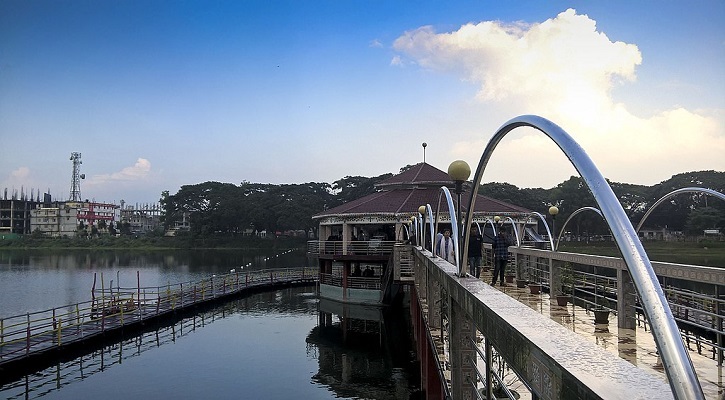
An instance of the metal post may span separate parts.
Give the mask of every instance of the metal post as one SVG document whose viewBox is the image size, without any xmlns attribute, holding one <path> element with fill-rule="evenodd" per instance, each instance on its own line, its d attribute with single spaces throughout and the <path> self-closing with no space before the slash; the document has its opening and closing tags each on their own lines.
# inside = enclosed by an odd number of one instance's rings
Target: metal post
<svg viewBox="0 0 725 400">
<path fill-rule="evenodd" d="M 487 338 L 485 338 L 485 358 L 486 356 L 485 365 L 486 387 L 486 399 L 493 399 L 492 374 L 492 346 L 490 340 Z"/>
<path fill-rule="evenodd" d="M 466 255 L 462 254 L 463 250 L 464 231 L 463 230 L 463 222 L 461 219 L 461 205 L 462 181 L 456 181 L 456 185 L 457 203 L 456 207 L 457 215 L 457 222 L 459 226 L 459 235 L 457 244 L 459 257 L 459 263 L 458 267 L 460 276 L 466 276 L 465 268 L 467 259 Z"/>
<path fill-rule="evenodd" d="M 721 309 L 720 300 L 720 286 L 716 284 L 715 289 L 715 299 L 716 297 L 715 306 L 715 312 L 717 316 L 717 347 L 718 345 L 717 355 L 718 359 L 717 360 L 718 365 L 722 365 L 723 361 L 723 352 L 722 348 L 723 344 L 723 319 L 722 314 L 723 310 Z"/>
<path fill-rule="evenodd" d="M 27 328 L 26 347 L 26 355 L 29 353 L 31 336 L 30 319 L 30 315 L 28 312 L 27 317 Z"/>
</svg>

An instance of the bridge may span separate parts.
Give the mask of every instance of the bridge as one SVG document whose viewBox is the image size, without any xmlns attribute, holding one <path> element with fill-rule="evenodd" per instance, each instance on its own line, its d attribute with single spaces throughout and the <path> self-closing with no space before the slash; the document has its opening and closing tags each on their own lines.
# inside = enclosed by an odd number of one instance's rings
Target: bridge
<svg viewBox="0 0 725 400">
<path fill-rule="evenodd" d="M 641 369 L 636 357 L 629 362 L 607 353 L 513 298 L 467 275 L 466 258 L 469 237 L 463 228 L 472 226 L 473 211 L 461 217 L 446 186 L 440 188 L 447 201 L 456 252 L 454 268 L 425 249 L 425 217 L 429 220 L 431 237 L 434 233 L 432 221 L 439 219 L 440 201 L 434 216 L 429 205 L 420 206 L 417 234 L 423 247 L 414 250 L 416 264 L 414 297 L 419 300 L 413 312 L 425 386 L 429 398 L 518 398 L 502 375 L 503 371 L 513 371 L 523 390 L 533 399 L 584 398 L 657 398 L 704 399 L 703 381 L 699 379 L 688 347 L 693 337 L 690 333 L 681 336 L 680 326 L 690 327 L 689 314 L 696 314 L 700 331 L 694 335 L 701 355 L 700 333 L 705 332 L 712 340 L 710 344 L 717 369 L 717 389 L 707 392 L 713 399 L 721 396 L 722 331 L 721 276 L 718 269 L 693 272 L 705 274 L 694 289 L 678 282 L 668 293 L 685 294 L 686 300 L 668 298 L 661 284 L 671 278 L 685 281 L 692 278 L 691 271 L 677 268 L 676 276 L 658 276 L 635 230 L 606 180 L 588 156 L 569 134 L 552 122 L 537 116 L 527 115 L 510 119 L 491 137 L 483 153 L 470 187 L 478 188 L 490 157 L 500 141 L 511 131 L 520 127 L 535 128 L 556 143 L 579 172 L 599 207 L 597 211 L 607 223 L 622 257 L 619 261 L 595 260 L 589 263 L 586 256 L 557 254 L 549 227 L 545 224 L 550 240 L 550 250 L 516 249 L 516 268 L 533 278 L 532 294 L 548 283 L 550 294 L 562 290 L 562 276 L 568 277 L 574 307 L 594 305 L 602 312 L 616 311 L 618 323 L 618 342 L 636 351 L 636 323 L 642 320 L 649 328 L 652 347 L 664 376 L 656 377 Z M 455 180 L 459 206 L 462 184 L 470 176 L 470 169 L 463 161 L 454 161 L 449 168 L 449 175 Z M 474 208 L 478 190 L 470 190 L 469 210 Z M 685 323 L 676 318 L 673 310 L 684 309 Z M 601 268 L 612 268 L 613 274 L 598 274 Z M 712 291 L 702 290 L 703 285 L 715 285 Z M 433 331 L 441 333 L 436 341 Z M 612 299 L 616 304 L 616 310 L 611 308 Z"/>
<path fill-rule="evenodd" d="M 632 284 L 626 279 L 626 268 L 623 259 L 511 246 L 510 250 L 517 283 L 504 287 L 489 287 L 490 274 L 483 273 L 482 279 L 459 275 L 456 267 L 421 247 L 413 247 L 415 285 L 411 290 L 411 312 L 421 369 L 422 383 L 429 399 L 485 399 L 488 387 L 496 398 L 560 399 L 567 398 L 608 399 L 656 399 L 674 398 L 651 334 L 652 327 L 644 317 Z M 715 268 L 665 263 L 653 263 L 658 275 L 665 283 L 665 290 L 703 387 L 706 398 L 719 399 L 722 393 L 722 301 L 720 295 L 725 279 L 725 271 Z M 552 275 L 560 274 L 567 269 L 571 275 L 571 290 L 565 305 L 560 305 L 554 295 Z M 607 298 L 608 310 L 617 316 L 612 322 L 595 323 L 593 310 L 602 303 L 601 298 Z M 532 295 L 528 284 L 535 282 L 545 289 Z M 492 265 L 492 253 L 488 248 L 485 265 Z M 702 289 L 697 291 L 686 289 L 694 285 Z"/>
<path fill-rule="evenodd" d="M 219 303 L 244 294 L 264 290 L 271 290 L 292 285 L 314 285 L 318 278 L 317 271 L 308 268 L 293 268 L 247 271 L 231 271 L 227 274 L 212 276 L 195 282 L 185 282 L 155 287 L 93 287 L 93 300 L 0 319 L 0 371 L 5 379 L 13 371 L 17 372 L 46 358 L 52 358 L 83 344 L 95 341 L 102 341 L 125 330 L 137 328 L 143 324 L 170 317 L 197 307 Z"/>
</svg>

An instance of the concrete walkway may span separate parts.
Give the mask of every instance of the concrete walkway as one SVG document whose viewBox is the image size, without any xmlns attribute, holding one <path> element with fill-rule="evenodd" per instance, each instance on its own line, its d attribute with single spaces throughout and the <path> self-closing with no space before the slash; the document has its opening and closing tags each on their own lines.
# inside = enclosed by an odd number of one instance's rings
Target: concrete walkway
<svg viewBox="0 0 725 400">
<path fill-rule="evenodd" d="M 655 343 L 649 327 L 645 330 L 644 326 L 638 326 L 635 330 L 618 328 L 616 316 L 610 315 L 609 324 L 595 324 L 592 311 L 587 312 L 583 307 L 575 306 L 570 302 L 565 306 L 558 306 L 555 299 L 552 301 L 548 293 L 531 294 L 528 287 L 518 288 L 515 282 L 502 287 L 497 284 L 495 288 L 544 315 L 548 315 L 551 319 L 644 370 L 655 374 L 664 375 L 664 369 L 657 354 Z M 713 357 L 712 348 L 702 348 L 700 355 L 695 345 L 691 344 L 689 348 L 689 353 L 705 395 L 707 399 L 718 400 L 725 399 L 725 395 L 723 383 L 723 369 Z M 482 270 L 480 279 L 487 283 L 491 282 L 492 274 Z"/>
</svg>

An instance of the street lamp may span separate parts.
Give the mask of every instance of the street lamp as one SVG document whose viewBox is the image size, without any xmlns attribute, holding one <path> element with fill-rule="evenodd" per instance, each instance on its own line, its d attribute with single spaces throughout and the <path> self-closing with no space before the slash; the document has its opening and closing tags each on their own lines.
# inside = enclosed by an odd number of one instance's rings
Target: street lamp
<svg viewBox="0 0 725 400">
<path fill-rule="evenodd" d="M 423 249 L 425 250 L 425 232 L 426 206 L 422 205 L 418 207 L 418 212 L 421 214 L 422 218 L 422 222 L 421 233 L 422 231 L 421 238 L 421 244 Z"/>
<path fill-rule="evenodd" d="M 459 264 L 458 266 L 460 275 L 463 276 L 463 268 L 465 263 L 460 261 L 464 259 L 462 244 L 464 235 L 463 226 L 463 222 L 461 219 L 461 196 L 463 189 L 463 183 L 468 180 L 471 172 L 470 166 L 464 160 L 456 160 L 451 163 L 448 168 L 448 174 L 455 183 L 455 188 L 454 190 L 457 196 L 457 219 L 459 222 L 460 226 L 457 250 L 458 250 Z"/>
<path fill-rule="evenodd" d="M 415 237 L 416 241 L 416 245 L 419 243 L 417 243 L 419 239 L 417 224 L 417 220 L 415 216 L 411 216 L 410 219 L 411 229 Z"/>
<path fill-rule="evenodd" d="M 555 228 L 555 220 L 556 216 L 559 212 L 559 211 L 558 207 L 552 205 L 549 209 L 548 211 L 549 213 L 552 217 L 552 233 L 551 231 L 552 236 L 556 237 Z M 552 249 L 553 252 L 556 249 Z"/>
</svg>

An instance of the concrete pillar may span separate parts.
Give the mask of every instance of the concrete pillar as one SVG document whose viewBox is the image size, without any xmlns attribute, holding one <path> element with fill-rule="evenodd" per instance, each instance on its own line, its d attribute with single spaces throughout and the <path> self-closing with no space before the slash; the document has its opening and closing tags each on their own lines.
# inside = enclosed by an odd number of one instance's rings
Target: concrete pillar
<svg viewBox="0 0 725 400">
<path fill-rule="evenodd" d="M 635 305 L 636 293 L 636 289 L 629 272 L 623 269 L 617 271 L 617 303 L 618 325 L 620 329 L 635 329 L 636 325 Z"/>
<path fill-rule="evenodd" d="M 436 280 L 429 280 L 428 295 L 427 299 L 428 309 L 428 323 L 431 329 L 441 329 L 441 323 L 442 289 L 439 282 Z"/>
<path fill-rule="evenodd" d="M 348 244 L 350 243 L 351 239 L 351 229 L 350 225 L 347 224 L 347 222 L 343 222 L 342 229 L 342 254 L 344 255 L 348 254 Z"/>
<path fill-rule="evenodd" d="M 556 295 L 563 294 L 562 289 L 562 261 L 556 261 L 550 258 L 549 261 L 550 293 L 550 303 L 553 304 L 556 302 Z"/>
<path fill-rule="evenodd" d="M 477 354 L 473 346 L 476 330 L 472 321 L 465 313 L 459 304 L 450 299 L 449 313 L 450 333 L 449 343 L 450 347 L 451 377 L 452 397 L 455 399 L 463 399 L 467 400 L 476 398 L 474 385 L 477 379 L 477 376 L 474 371 Z"/>
<path fill-rule="evenodd" d="M 420 298 L 428 302 L 428 295 L 429 291 L 428 284 L 429 279 L 428 278 L 428 272 L 427 268 L 415 268 L 414 271 L 415 275 L 415 278 L 418 283 L 419 291 L 418 291 Z M 416 267 L 421 267 L 420 265 L 416 263 Z"/>
</svg>

